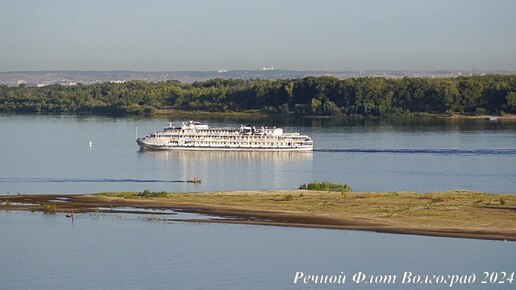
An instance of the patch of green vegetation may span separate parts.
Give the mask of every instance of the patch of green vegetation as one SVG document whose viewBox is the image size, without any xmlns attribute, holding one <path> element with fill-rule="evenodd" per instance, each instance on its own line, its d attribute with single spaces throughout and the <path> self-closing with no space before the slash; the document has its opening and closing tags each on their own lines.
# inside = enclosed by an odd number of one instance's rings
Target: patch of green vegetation
<svg viewBox="0 0 516 290">
<path fill-rule="evenodd" d="M 137 193 L 136 196 L 146 198 L 158 198 L 167 197 L 168 193 L 164 191 L 158 192 L 152 192 L 146 189 L 142 192 Z"/>
<path fill-rule="evenodd" d="M 169 196 L 169 193 L 165 192 L 166 191 L 157 192 L 151 191 L 147 189 L 141 192 L 111 192 L 99 193 L 96 195 L 106 197 L 129 198 L 164 198 Z"/>
<path fill-rule="evenodd" d="M 262 118 L 270 115 L 266 114 L 259 110 L 232 111 L 221 112 L 205 111 L 191 111 L 168 109 L 170 110 L 159 110 L 154 113 L 160 115 L 173 115 L 176 117 L 201 118 L 211 117 L 215 116 L 216 117 L 220 117 L 240 119 L 244 118 L 246 119 L 255 117 L 258 118 Z"/>
<path fill-rule="evenodd" d="M 51 214 L 55 214 L 57 210 L 57 205 L 53 203 L 43 203 L 42 205 L 42 209 L 44 213 Z"/>
<path fill-rule="evenodd" d="M 303 184 L 298 188 L 303 190 L 324 191 L 339 191 L 342 193 L 351 191 L 351 187 L 346 184 L 335 183 L 329 182 L 312 182 L 307 184 Z"/>
<path fill-rule="evenodd" d="M 110 197 L 125 198 L 136 198 L 137 193 L 133 192 L 106 192 L 102 193 L 99 193 L 95 195 L 106 197 Z"/>
</svg>

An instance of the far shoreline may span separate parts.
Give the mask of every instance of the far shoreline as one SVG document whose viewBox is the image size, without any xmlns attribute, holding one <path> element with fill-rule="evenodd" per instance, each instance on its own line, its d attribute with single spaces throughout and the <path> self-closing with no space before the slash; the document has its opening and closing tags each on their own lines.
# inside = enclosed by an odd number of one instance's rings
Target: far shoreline
<svg viewBox="0 0 516 290">
<path fill-rule="evenodd" d="M 299 115 L 291 113 L 286 114 L 276 113 L 266 113 L 259 111 L 235 111 L 221 112 L 199 111 L 189 111 L 170 109 L 156 109 L 155 112 L 148 114 L 121 114 L 105 112 L 80 111 L 74 112 L 47 112 L 43 111 L 39 112 L 1 111 L 0 114 L 9 115 L 42 115 L 57 116 L 62 115 L 88 117 L 112 117 L 117 118 L 121 117 L 134 118 L 164 117 L 185 118 L 222 118 L 249 119 L 272 118 L 318 119 L 337 120 L 471 120 L 500 121 L 516 121 L 516 114 L 492 115 L 459 114 L 457 113 L 450 114 L 438 113 L 411 113 L 407 115 L 366 116 L 362 115 Z"/>
<path fill-rule="evenodd" d="M 164 209 L 208 215 L 205 219 L 182 220 L 168 219 L 172 221 L 211 223 L 223 223 L 331 229 L 371 231 L 375 232 L 431 236 L 516 241 L 516 195 L 471 192 L 467 191 L 453 191 L 432 193 L 398 192 L 355 192 L 345 193 L 299 190 L 273 190 L 269 191 L 246 191 L 191 193 L 146 193 L 122 192 L 91 194 L 25 194 L 0 196 L 0 210 L 16 210 L 55 213 L 79 214 L 100 212 L 105 213 L 117 213 L 119 207 L 130 207 L 142 210 L 139 214 L 150 214 L 144 210 L 153 209 Z"/>
</svg>

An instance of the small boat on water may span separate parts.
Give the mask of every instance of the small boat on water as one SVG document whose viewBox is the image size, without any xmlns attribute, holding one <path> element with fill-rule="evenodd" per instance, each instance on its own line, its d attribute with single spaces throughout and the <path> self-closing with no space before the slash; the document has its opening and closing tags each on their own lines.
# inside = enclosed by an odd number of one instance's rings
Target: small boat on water
<svg viewBox="0 0 516 290">
<path fill-rule="evenodd" d="M 487 117 L 486 120 L 493 121 L 497 121 L 501 118 L 500 117 L 494 116 L 489 116 L 491 117 Z"/>
<path fill-rule="evenodd" d="M 284 133 L 283 128 L 269 127 L 242 126 L 239 128 L 212 128 L 205 124 L 198 122 L 190 121 L 188 122 L 183 122 L 181 126 L 172 126 L 171 122 L 169 126 L 160 131 L 155 132 L 141 138 L 137 138 L 136 142 L 142 149 L 163 150 L 173 150 L 236 151 L 313 151 L 313 141 L 309 136 L 300 134 L 296 132 L 292 133 Z"/>
<path fill-rule="evenodd" d="M 202 181 L 202 179 L 194 178 L 187 180 L 188 183 L 201 183 Z"/>
</svg>

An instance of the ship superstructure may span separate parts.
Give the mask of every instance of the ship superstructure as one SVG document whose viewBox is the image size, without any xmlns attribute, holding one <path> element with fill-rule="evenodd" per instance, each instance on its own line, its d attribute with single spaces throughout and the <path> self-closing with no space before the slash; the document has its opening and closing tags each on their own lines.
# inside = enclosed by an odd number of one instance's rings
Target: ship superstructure
<svg viewBox="0 0 516 290">
<path fill-rule="evenodd" d="M 145 137 L 136 139 L 139 146 L 143 149 L 166 150 L 231 150 L 264 151 L 309 151 L 313 150 L 313 140 L 308 136 L 297 133 L 284 133 L 282 128 L 270 127 L 240 126 L 240 128 L 211 128 L 206 124 L 198 122 L 190 121 L 188 122 L 183 122 L 181 126 L 172 126 L 172 124 L 160 131 L 150 134 Z"/>
</svg>

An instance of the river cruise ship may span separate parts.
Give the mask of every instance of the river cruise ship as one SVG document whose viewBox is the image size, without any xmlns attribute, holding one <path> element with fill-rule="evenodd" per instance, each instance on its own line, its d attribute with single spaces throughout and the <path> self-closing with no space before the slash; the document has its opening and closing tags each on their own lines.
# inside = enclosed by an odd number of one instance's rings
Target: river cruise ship
<svg viewBox="0 0 516 290">
<path fill-rule="evenodd" d="M 223 151 L 227 150 L 258 151 L 313 151 L 313 140 L 308 136 L 297 133 L 284 133 L 283 129 L 279 128 L 242 126 L 239 128 L 212 128 L 205 124 L 198 122 L 190 121 L 188 122 L 183 122 L 181 126 L 172 126 L 172 124 L 162 130 L 137 139 L 137 143 L 142 149 L 165 150 L 203 150 L 207 151 L 216 150 Z"/>
</svg>

